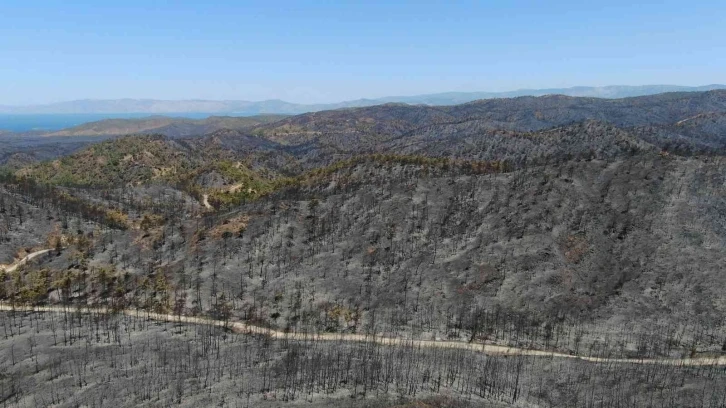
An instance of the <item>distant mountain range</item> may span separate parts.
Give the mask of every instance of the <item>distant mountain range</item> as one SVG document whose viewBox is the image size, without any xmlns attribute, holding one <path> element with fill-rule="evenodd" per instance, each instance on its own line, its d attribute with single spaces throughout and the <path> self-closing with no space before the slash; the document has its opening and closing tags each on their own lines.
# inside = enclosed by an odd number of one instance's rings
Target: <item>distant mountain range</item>
<svg viewBox="0 0 726 408">
<path fill-rule="evenodd" d="M 554 94 L 583 97 L 610 98 L 620 98 L 650 95 L 668 92 L 694 92 L 721 89 L 726 89 L 726 85 L 715 84 L 703 86 L 692 87 L 668 85 L 583 87 L 540 89 L 526 89 L 507 92 L 452 92 L 411 96 L 395 96 L 373 99 L 362 99 L 329 104 L 296 104 L 280 100 L 252 101 L 228 100 L 224 101 L 202 100 L 164 100 L 142 99 L 86 100 L 80 100 L 41 105 L 21 106 L 0 106 L 0 114 L 40 114 L 139 113 L 160 114 L 201 113 L 247 115 L 270 114 L 296 114 L 343 108 L 362 107 L 391 103 L 423 104 L 428 105 L 454 105 L 482 99 L 505 98 L 524 96 L 540 96 Z"/>
</svg>

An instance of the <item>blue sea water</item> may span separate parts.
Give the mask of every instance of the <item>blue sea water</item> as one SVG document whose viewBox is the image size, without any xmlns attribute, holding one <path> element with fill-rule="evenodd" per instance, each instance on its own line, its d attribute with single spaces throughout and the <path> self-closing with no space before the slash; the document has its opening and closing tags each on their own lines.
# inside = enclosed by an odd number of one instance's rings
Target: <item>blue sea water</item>
<svg viewBox="0 0 726 408">
<path fill-rule="evenodd" d="M 110 113 L 108 114 L 0 114 L 0 131 L 22 132 L 37 131 L 51 131 L 58 130 L 75 126 L 90 122 L 106 119 L 119 118 L 140 118 L 161 115 L 157 115 L 146 113 L 122 113 L 116 114 Z M 211 116 L 209 113 L 181 113 L 177 114 L 164 114 L 163 116 L 192 118 L 195 119 L 202 119 Z"/>
</svg>

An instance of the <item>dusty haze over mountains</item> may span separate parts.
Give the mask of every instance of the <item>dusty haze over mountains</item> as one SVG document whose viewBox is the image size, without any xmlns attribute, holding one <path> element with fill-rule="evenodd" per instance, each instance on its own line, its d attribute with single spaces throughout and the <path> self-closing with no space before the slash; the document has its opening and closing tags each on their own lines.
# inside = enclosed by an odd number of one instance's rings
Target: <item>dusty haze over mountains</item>
<svg viewBox="0 0 726 408">
<path fill-rule="evenodd" d="M 589 87 L 585 86 L 568 88 L 528 89 L 506 92 L 452 92 L 411 96 L 395 96 L 372 99 L 363 99 L 327 104 L 299 104 L 276 100 L 253 102 L 249 101 L 179 100 L 127 99 L 99 100 L 79 100 L 42 105 L 22 106 L 0 106 L 0 113 L 13 114 L 72 114 L 95 113 L 143 113 L 156 114 L 179 113 L 234 113 L 250 115 L 257 114 L 293 114 L 350 107 L 359 107 L 390 103 L 424 104 L 431 105 L 453 105 L 481 99 L 558 94 L 570 96 L 606 98 L 619 98 L 649 95 L 666 92 L 692 92 L 726 88 L 726 85 L 715 84 L 695 87 L 667 85 L 621 86 Z"/>
</svg>

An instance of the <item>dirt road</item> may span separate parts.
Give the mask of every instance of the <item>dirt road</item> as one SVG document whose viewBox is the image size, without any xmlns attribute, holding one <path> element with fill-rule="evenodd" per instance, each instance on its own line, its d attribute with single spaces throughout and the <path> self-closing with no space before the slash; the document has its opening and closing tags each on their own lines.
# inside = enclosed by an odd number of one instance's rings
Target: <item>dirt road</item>
<svg viewBox="0 0 726 408">
<path fill-rule="evenodd" d="M 726 366 L 726 356 L 677 359 L 644 359 L 604 358 L 572 355 L 561 353 L 518 348 L 489 344 L 454 341 L 416 340 L 357 334 L 345 334 L 323 333 L 318 334 L 302 333 L 287 333 L 247 324 L 240 322 L 228 322 L 198 317 L 184 316 L 179 316 L 168 314 L 148 313 L 144 311 L 127 309 L 120 312 L 126 315 L 166 322 L 177 322 L 191 324 L 202 324 L 223 327 L 227 327 L 237 333 L 250 334 L 262 334 L 278 339 L 317 341 L 335 341 L 368 342 L 383 345 L 409 345 L 415 347 L 462 349 L 493 355 L 524 356 L 543 356 L 557 358 L 577 359 L 597 363 L 657 364 L 684 366 L 708 366 L 713 365 Z M 12 306 L 5 304 L 0 304 L 0 311 L 72 312 L 91 313 L 109 313 L 110 310 L 99 308 L 86 308 L 50 306 Z"/>
<path fill-rule="evenodd" d="M 45 250 L 40 250 L 29 254 L 23 258 L 17 261 L 11 265 L 4 266 L 0 266 L 0 269 L 4 269 L 7 273 L 14 272 L 19 266 L 23 265 L 34 258 L 49 252 L 52 250 L 50 249 L 43 249 Z"/>
<path fill-rule="evenodd" d="M 203 196 L 202 203 L 205 208 L 209 210 L 213 210 L 214 209 L 210 204 L 208 200 L 209 196 L 208 194 L 204 194 Z"/>
</svg>

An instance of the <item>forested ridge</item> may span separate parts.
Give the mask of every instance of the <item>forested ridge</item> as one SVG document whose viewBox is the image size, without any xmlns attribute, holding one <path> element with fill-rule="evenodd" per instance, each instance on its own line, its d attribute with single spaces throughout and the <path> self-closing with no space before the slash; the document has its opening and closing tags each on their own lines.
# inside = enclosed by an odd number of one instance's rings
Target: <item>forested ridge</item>
<svg viewBox="0 0 726 408">
<path fill-rule="evenodd" d="M 491 100 L 441 107 L 396 104 L 318 112 L 187 137 L 159 134 L 125 136 L 62 150 L 51 158 L 42 143 L 25 145 L 26 162 L 8 160 L 0 178 L 0 265 L 0 301 L 18 310 L 3 313 L 3 375 L 0 379 L 0 403 L 7 406 L 164 405 L 278 406 L 282 404 L 317 406 L 625 406 L 722 407 L 726 396 L 723 367 L 619 363 L 619 359 L 692 359 L 718 357 L 726 353 L 726 250 L 726 91 L 665 94 L 616 100 L 554 96 Z M 608 357 L 610 362 L 579 361 L 548 356 L 494 356 L 472 351 L 360 342 L 315 342 L 314 335 L 322 333 L 498 345 L 570 355 Z M 311 336 L 309 340 L 230 332 L 229 328 L 153 322 L 121 314 L 125 310 L 215 319 Z M 27 305 L 64 307 L 62 315 L 23 311 Z M 74 314 L 80 307 L 107 308 L 120 313 Z M 101 392 L 121 371 L 124 379 L 109 393 Z M 17 261 L 42 248 L 51 250 L 22 263 Z"/>
</svg>

